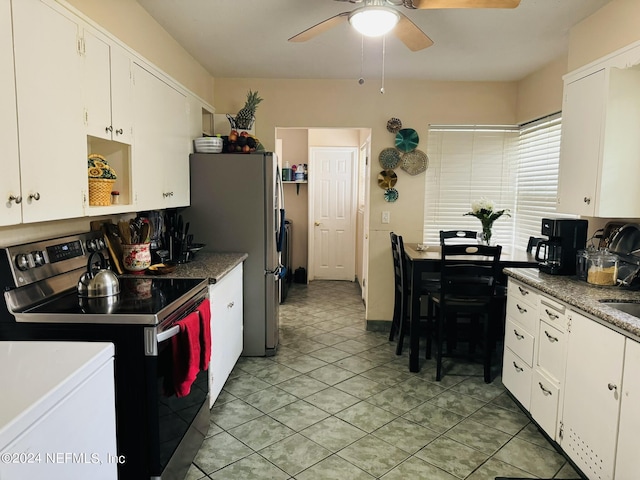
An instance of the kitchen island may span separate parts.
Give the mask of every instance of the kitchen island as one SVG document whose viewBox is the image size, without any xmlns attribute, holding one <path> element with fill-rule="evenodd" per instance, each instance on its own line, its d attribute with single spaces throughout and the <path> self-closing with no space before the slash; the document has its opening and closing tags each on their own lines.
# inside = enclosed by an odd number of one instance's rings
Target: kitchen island
<svg viewBox="0 0 640 480">
<path fill-rule="evenodd" d="M 637 477 L 637 432 L 640 428 L 640 319 L 613 307 L 609 302 L 640 302 L 640 291 L 621 287 L 592 285 L 569 276 L 554 276 L 528 269 L 506 268 L 505 273 L 508 277 L 507 310 L 505 329 L 502 382 L 522 408 L 587 478 L 623 480 Z"/>
</svg>

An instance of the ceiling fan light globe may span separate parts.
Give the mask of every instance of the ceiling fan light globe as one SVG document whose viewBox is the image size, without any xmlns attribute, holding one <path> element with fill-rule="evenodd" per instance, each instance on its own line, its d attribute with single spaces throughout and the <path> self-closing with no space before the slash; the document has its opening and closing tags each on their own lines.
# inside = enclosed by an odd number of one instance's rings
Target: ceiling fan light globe
<svg viewBox="0 0 640 480">
<path fill-rule="evenodd" d="M 390 31 L 395 27 L 399 20 L 399 14 L 392 9 L 385 7 L 363 7 L 353 11 L 349 16 L 348 20 L 353 27 L 360 33 L 365 36 L 374 37 L 382 36 Z"/>
</svg>

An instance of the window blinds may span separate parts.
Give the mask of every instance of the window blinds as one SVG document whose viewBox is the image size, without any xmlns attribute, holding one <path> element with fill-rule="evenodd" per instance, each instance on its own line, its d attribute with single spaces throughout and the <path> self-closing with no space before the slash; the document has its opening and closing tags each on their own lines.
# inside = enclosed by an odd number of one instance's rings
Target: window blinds
<svg viewBox="0 0 640 480">
<path fill-rule="evenodd" d="M 494 223 L 493 240 L 507 249 L 514 247 L 521 249 L 526 248 L 529 236 L 540 236 L 541 219 L 555 214 L 557 192 L 560 143 L 561 115 L 558 113 L 521 126 L 430 126 L 427 151 L 429 158 L 429 167 L 426 174 L 423 242 L 431 244 L 439 244 L 439 230 L 460 229 L 481 230 L 480 221 L 474 217 L 463 215 L 471 209 L 471 202 L 484 197 L 494 202 L 496 209 L 509 208 L 512 217 L 502 217 Z"/>
<path fill-rule="evenodd" d="M 515 203 L 516 154 L 517 148 L 518 127 L 514 126 L 480 127 L 476 126 L 432 126 L 429 131 L 427 153 L 430 160 L 426 175 L 423 242 L 430 244 L 439 244 L 439 231 L 460 229 L 481 231 L 481 223 L 476 217 L 463 215 L 471 210 L 471 203 L 484 197 L 494 202 L 496 209 L 514 209 Z M 513 217 L 503 216 L 494 223 L 492 242 L 506 246 L 512 244 L 513 232 Z"/>
</svg>

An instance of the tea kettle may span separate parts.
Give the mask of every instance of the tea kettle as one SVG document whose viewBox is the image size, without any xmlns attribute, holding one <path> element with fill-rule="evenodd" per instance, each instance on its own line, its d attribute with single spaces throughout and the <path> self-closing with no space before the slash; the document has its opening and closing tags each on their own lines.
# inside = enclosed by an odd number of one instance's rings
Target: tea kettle
<svg viewBox="0 0 640 480">
<path fill-rule="evenodd" d="M 77 289 L 79 296 L 89 298 L 112 297 L 117 296 L 120 292 L 120 285 L 117 275 L 107 267 L 105 258 L 101 252 L 95 251 L 89 257 L 87 265 L 87 271 L 83 273 L 78 282 Z M 100 264 L 96 270 L 93 260 L 95 256 L 99 257 Z"/>
</svg>

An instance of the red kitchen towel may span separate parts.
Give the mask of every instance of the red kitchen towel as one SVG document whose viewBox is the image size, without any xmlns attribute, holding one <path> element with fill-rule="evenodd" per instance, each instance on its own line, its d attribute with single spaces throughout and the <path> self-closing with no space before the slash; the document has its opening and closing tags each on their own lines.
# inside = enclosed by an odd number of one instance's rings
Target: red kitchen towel
<svg viewBox="0 0 640 480">
<path fill-rule="evenodd" d="M 200 370 L 207 370 L 209 367 L 211 352 L 211 318 L 210 303 L 209 299 L 205 299 L 198 307 L 197 310 L 200 315 L 200 343 L 201 347 L 200 366 Z"/>
<path fill-rule="evenodd" d="M 187 396 L 190 392 L 191 386 L 200 370 L 200 357 L 201 353 L 200 334 L 200 316 L 199 312 L 195 311 L 176 323 L 180 328 L 180 332 L 171 338 L 173 354 L 173 381 L 176 397 L 182 397 Z"/>
</svg>

